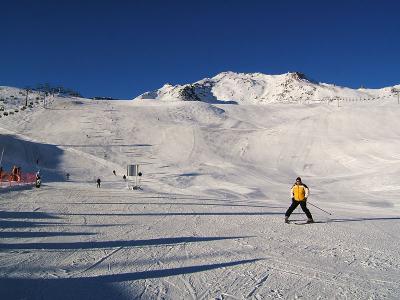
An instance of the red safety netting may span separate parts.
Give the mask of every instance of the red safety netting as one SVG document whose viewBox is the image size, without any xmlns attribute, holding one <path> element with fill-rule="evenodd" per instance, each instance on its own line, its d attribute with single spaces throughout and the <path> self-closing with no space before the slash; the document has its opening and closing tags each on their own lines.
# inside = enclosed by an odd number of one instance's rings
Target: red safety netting
<svg viewBox="0 0 400 300">
<path fill-rule="evenodd" d="M 17 185 L 34 184 L 36 179 L 36 174 L 34 173 L 25 173 L 13 174 L 5 172 L 1 172 L 0 177 L 0 185 L 7 186 L 7 185 L 12 186 Z"/>
</svg>

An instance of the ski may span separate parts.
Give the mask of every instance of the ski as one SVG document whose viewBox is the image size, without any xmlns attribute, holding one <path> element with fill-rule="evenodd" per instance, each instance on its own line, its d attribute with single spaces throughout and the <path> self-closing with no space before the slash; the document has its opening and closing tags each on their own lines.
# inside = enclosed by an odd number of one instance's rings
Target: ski
<svg viewBox="0 0 400 300">
<path fill-rule="evenodd" d="M 310 223 L 308 222 L 294 222 L 291 224 L 300 225 L 306 225 L 311 224 L 322 223 L 326 223 L 324 222 L 319 221 L 315 221 Z"/>
</svg>

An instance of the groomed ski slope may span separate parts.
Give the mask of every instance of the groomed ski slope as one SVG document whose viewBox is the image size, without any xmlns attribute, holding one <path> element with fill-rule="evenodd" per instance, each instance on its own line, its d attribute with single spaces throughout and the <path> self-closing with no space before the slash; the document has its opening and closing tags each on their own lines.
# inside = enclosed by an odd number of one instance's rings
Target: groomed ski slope
<svg viewBox="0 0 400 300">
<path fill-rule="evenodd" d="M 400 107 L 395 100 L 329 104 L 214 105 L 200 102 L 104 101 L 58 98 L 52 102 L 49 109 L 37 108 L 0 119 L 0 147 L 5 147 L 4 165 L 20 164 L 23 170 L 35 170 L 38 158 L 44 185 L 39 189 L 0 189 L 0 299 L 400 299 L 400 152 Z M 330 212 L 331 216 L 309 205 L 317 224 L 300 226 L 283 224 L 284 214 L 290 203 L 289 189 L 297 175 L 310 187 L 310 202 Z M 140 191 L 127 190 L 122 177 L 127 163 L 139 163 L 143 174 Z M 297 222 L 307 219 L 299 207 L 290 219 Z M 99 176 L 103 187 L 96 189 L 95 180 Z M 70 173 L 70 180 L 66 182 L 65 173 Z"/>
</svg>

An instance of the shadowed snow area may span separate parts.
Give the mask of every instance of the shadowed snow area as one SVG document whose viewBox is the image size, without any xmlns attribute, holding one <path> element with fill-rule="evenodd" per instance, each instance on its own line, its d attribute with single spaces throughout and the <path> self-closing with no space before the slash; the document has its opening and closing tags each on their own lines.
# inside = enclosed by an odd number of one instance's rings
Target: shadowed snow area
<svg viewBox="0 0 400 300">
<path fill-rule="evenodd" d="M 0 191 L 0 299 L 348 299 L 400 299 L 400 106 L 394 97 L 371 101 L 355 102 L 304 104 L 277 103 L 265 105 L 221 104 L 209 94 L 209 101 L 98 101 L 76 98 L 50 97 L 46 110 L 39 102 L 29 109 L 0 118 L 0 154 L 4 147 L 3 167 L 8 170 L 15 164 L 24 170 L 41 171 L 43 184 L 40 188 L 18 189 L 2 184 Z M 290 189 L 297 175 L 310 187 L 309 206 L 316 224 L 295 226 L 307 219 L 299 207 L 291 216 L 292 224 L 283 224 L 284 214 L 290 203 Z M 122 177 L 128 164 L 139 164 L 142 174 L 139 190 L 128 190 Z M 101 188 L 96 188 L 96 178 L 101 178 Z"/>
</svg>

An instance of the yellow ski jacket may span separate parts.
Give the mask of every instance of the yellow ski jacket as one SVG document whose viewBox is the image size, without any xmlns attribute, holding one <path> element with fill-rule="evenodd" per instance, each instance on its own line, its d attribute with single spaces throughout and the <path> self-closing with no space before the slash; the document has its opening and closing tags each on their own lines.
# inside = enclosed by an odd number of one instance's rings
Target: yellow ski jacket
<svg viewBox="0 0 400 300">
<path fill-rule="evenodd" d="M 302 201 L 306 200 L 309 194 L 309 190 L 307 186 L 303 183 L 299 183 L 301 184 L 294 184 L 292 188 L 291 189 L 291 197 L 296 201 Z"/>
</svg>

